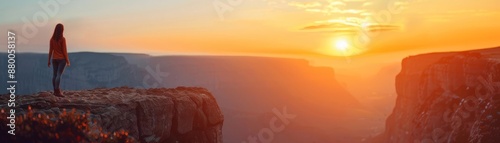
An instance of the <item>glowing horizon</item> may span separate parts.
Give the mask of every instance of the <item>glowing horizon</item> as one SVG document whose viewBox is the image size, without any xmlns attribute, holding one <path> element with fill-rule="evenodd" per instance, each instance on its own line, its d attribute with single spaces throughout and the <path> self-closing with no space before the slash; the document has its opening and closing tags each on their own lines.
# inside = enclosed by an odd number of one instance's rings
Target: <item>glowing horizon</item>
<svg viewBox="0 0 500 143">
<path fill-rule="evenodd" d="M 500 10 L 494 5 L 500 5 L 499 1 L 489 0 L 481 2 L 441 0 L 436 1 L 422 0 L 400 0 L 396 1 L 376 0 L 321 0 L 304 2 L 296 0 L 287 1 L 269 0 L 264 1 L 252 0 L 243 0 L 239 3 L 230 3 L 220 0 L 199 2 L 192 0 L 172 2 L 102 1 L 67 1 L 67 3 L 57 3 L 58 7 L 49 4 L 58 0 L 35 2 L 14 2 L 3 6 L 5 13 L 1 14 L 0 27 L 22 32 L 27 21 L 36 27 L 37 33 L 25 42 L 21 42 L 25 52 L 43 52 L 47 50 L 47 42 L 56 23 L 62 23 L 66 26 L 65 34 L 67 38 L 70 52 L 80 51 L 121 52 L 155 54 L 159 53 L 172 54 L 219 54 L 280 55 L 308 55 L 349 56 L 423 49 L 432 47 L 437 51 L 474 49 L 481 48 L 485 45 L 496 46 L 500 44 L 496 37 L 500 37 L 500 30 L 493 21 L 500 21 Z M 336 50 L 332 47 L 339 38 L 348 46 L 343 50 Z M 43 18 L 36 14 L 41 12 L 49 16 L 46 23 L 39 24 Z M 455 45 L 460 45 L 461 49 L 451 48 Z M 52 13 L 46 9 L 59 9 Z M 38 16 L 38 26 L 33 17 Z M 22 5 L 23 9 L 15 9 Z"/>
</svg>

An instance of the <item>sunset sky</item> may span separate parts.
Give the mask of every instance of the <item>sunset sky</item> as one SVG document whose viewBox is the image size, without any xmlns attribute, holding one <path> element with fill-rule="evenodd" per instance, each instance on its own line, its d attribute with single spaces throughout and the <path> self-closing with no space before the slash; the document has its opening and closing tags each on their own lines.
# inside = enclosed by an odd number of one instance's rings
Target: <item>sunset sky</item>
<svg viewBox="0 0 500 143">
<path fill-rule="evenodd" d="M 11 29 L 26 39 L 21 41 L 18 50 L 24 52 L 47 52 L 48 42 L 55 26 L 59 22 L 65 24 L 65 34 L 70 52 L 84 51 L 145 53 L 155 55 L 188 54 L 288 55 L 327 56 L 362 56 L 420 50 L 427 51 L 440 51 L 474 49 L 500 45 L 500 28 L 498 24 L 500 20 L 500 1 L 496 0 L 326 0 L 307 1 L 303 0 L 213 0 L 203 1 L 197 0 L 161 1 L 135 1 L 113 0 L 102 1 L 92 0 L 79 1 L 61 0 L 60 4 L 55 0 L 29 0 L 25 1 L 0 2 L 0 26 L 2 30 Z M 26 32 L 25 23 L 34 23 L 36 32 Z M 48 12 L 41 3 L 49 3 L 56 2 L 57 8 L 50 4 Z M 51 12 L 54 8 L 58 11 Z M 0 35 L 5 39 L 5 34 Z"/>
</svg>

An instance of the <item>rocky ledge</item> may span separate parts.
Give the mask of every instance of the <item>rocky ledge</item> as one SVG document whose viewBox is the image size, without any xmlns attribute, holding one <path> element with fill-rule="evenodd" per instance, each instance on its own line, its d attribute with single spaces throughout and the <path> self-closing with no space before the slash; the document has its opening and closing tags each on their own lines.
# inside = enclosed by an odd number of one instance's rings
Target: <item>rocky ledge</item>
<svg viewBox="0 0 500 143">
<path fill-rule="evenodd" d="M 204 88 L 186 87 L 181 87 L 170 89 L 165 88 L 147 89 L 137 89 L 125 87 L 123 87 L 109 89 L 101 88 L 91 90 L 75 91 L 65 91 L 65 98 L 54 97 L 50 92 L 40 92 L 36 94 L 17 96 L 16 101 L 18 106 L 16 108 L 16 114 L 21 114 L 26 113 L 29 107 L 37 114 L 59 114 L 66 110 L 76 110 L 76 112 L 89 113 L 90 117 L 105 131 L 112 132 L 123 130 L 128 131 L 128 135 L 141 142 L 154 143 L 175 143 L 179 142 L 200 143 L 218 143 L 222 142 L 222 132 L 223 116 L 219 107 L 213 95 Z M 0 96 L 2 101 L 7 101 L 8 96 Z M 0 104 L 0 109 L 8 108 L 6 104 Z"/>
<path fill-rule="evenodd" d="M 466 52 L 426 54 L 405 58 L 402 63 L 402 69 L 396 78 L 396 90 L 398 95 L 395 108 L 386 121 L 386 129 L 385 133 L 378 137 L 376 142 L 393 143 L 440 143 L 461 142 L 480 143 L 499 142 L 500 136 L 500 57 L 492 51 L 500 51 L 500 47 L 495 49 L 488 49 L 489 52 L 474 51 Z"/>
</svg>

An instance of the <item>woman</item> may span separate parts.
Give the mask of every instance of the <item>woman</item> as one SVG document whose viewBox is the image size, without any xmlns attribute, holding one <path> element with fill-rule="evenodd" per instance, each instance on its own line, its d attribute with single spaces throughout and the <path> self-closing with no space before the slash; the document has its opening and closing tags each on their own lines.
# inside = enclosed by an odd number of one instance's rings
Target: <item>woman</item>
<svg viewBox="0 0 500 143">
<path fill-rule="evenodd" d="M 66 41 L 63 35 L 64 27 L 64 26 L 60 23 L 56 25 L 52 38 L 50 40 L 50 45 L 48 61 L 48 66 L 49 68 L 51 64 L 51 60 L 52 58 L 53 70 L 53 75 L 52 82 L 54 91 L 54 95 L 60 97 L 64 97 L 60 89 L 60 82 L 62 75 L 63 72 L 66 66 L 70 66 L 70 63 L 67 51 Z"/>
</svg>

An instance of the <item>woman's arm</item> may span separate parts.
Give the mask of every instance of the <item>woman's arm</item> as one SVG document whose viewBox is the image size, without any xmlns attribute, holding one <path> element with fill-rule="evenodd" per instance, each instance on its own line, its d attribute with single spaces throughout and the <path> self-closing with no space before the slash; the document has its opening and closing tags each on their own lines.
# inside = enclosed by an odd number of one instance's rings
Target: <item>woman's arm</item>
<svg viewBox="0 0 500 143">
<path fill-rule="evenodd" d="M 52 57 L 53 49 L 53 40 L 51 39 L 49 43 L 49 50 L 48 63 L 48 67 L 50 67 L 51 63 L 51 61 L 50 61 Z"/>
<path fill-rule="evenodd" d="M 70 66 L 70 63 L 67 51 L 67 47 L 65 38 L 61 39 L 64 41 L 62 41 L 63 43 L 62 44 L 63 48 L 62 46 L 64 54 L 67 65 L 68 66 Z"/>
</svg>

